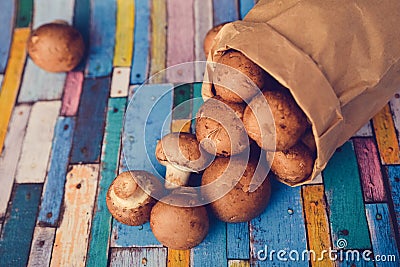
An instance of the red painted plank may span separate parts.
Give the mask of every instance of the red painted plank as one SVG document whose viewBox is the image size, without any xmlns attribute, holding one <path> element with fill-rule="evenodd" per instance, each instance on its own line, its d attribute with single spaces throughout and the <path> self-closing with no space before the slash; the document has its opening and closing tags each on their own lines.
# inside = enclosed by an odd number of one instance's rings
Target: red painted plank
<svg viewBox="0 0 400 267">
<path fill-rule="evenodd" d="M 64 88 L 64 93 L 61 112 L 61 116 L 75 116 L 77 112 L 79 104 L 83 81 L 83 73 L 81 72 L 69 72 L 67 75 L 66 82 Z"/>
</svg>

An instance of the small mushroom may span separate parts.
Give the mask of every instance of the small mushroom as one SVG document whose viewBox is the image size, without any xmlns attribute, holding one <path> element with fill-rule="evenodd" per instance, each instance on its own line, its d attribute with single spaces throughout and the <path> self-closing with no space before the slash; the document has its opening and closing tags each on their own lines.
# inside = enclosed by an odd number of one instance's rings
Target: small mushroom
<svg viewBox="0 0 400 267">
<path fill-rule="evenodd" d="M 35 64 L 46 71 L 53 72 L 63 72 L 70 71 L 78 65 L 84 55 L 85 47 L 83 39 L 79 31 L 74 28 L 67 23 L 62 21 L 56 21 L 51 23 L 45 24 L 33 31 L 28 41 L 27 48 L 29 55 Z"/>
<path fill-rule="evenodd" d="M 151 196 L 161 197 L 162 190 L 162 184 L 155 176 L 145 171 L 137 170 L 120 173 L 115 179 L 110 186 L 106 196 L 106 203 L 109 211 L 115 219 L 124 224 L 135 226 L 144 224 L 145 222 L 149 221 L 150 216 L 150 212 L 157 200 Z"/>
<path fill-rule="evenodd" d="M 181 132 L 175 132 L 164 136 L 157 144 L 155 154 L 158 161 L 166 167 L 165 187 L 168 189 L 173 189 L 182 186 L 187 185 L 191 172 L 200 172 L 210 163 L 210 155 L 204 152 L 196 138 L 193 134 Z"/>
<path fill-rule="evenodd" d="M 206 56 L 206 58 L 209 53 L 213 43 L 214 39 L 221 29 L 226 23 L 222 23 L 214 27 L 208 31 L 204 39 L 203 46 L 204 52 Z"/>
<path fill-rule="evenodd" d="M 198 245 L 204 239 L 208 232 L 209 226 L 209 221 L 207 212 L 204 206 L 199 205 L 198 197 L 193 188 L 181 188 L 176 190 L 175 190 L 169 195 L 161 199 L 152 209 L 150 219 L 150 225 L 154 235 L 161 243 L 169 248 L 179 250 L 184 250 L 192 248 Z"/>
</svg>

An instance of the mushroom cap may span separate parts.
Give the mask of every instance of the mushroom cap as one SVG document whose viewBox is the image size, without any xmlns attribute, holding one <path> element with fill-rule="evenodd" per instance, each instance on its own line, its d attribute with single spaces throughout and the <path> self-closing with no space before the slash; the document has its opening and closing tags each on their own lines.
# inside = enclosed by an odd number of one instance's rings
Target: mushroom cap
<svg viewBox="0 0 400 267">
<path fill-rule="evenodd" d="M 208 232 L 209 226 L 209 222 L 207 212 L 204 206 L 187 207 L 179 206 L 179 205 L 191 202 L 194 204 L 198 201 L 195 195 L 173 191 L 173 193 L 160 200 L 152 209 L 150 219 L 150 225 L 154 235 L 162 244 L 172 249 L 180 250 L 184 250 L 192 248 L 198 245 L 204 239 Z"/>
<path fill-rule="evenodd" d="M 227 50 L 220 58 L 217 62 L 213 76 L 213 82 L 216 94 L 220 96 L 227 101 L 240 103 L 241 102 L 248 101 L 258 93 L 260 92 L 264 85 L 266 77 L 266 73 L 257 65 L 250 60 L 240 52 L 233 50 Z"/>
<path fill-rule="evenodd" d="M 161 140 L 157 143 L 155 153 L 157 159 L 161 164 L 166 165 L 171 164 L 178 169 L 184 170 L 190 172 L 197 172 L 201 171 L 209 164 L 210 160 L 210 156 L 201 149 L 199 143 L 196 138 L 194 134 L 182 132 L 174 132 L 164 136 Z"/>
<path fill-rule="evenodd" d="M 281 90 L 266 91 L 256 96 L 245 109 L 243 119 L 244 124 L 248 134 L 260 147 L 271 152 L 275 150 L 280 151 L 290 148 L 298 141 L 305 131 L 308 126 L 307 118 L 288 91 L 286 88 Z M 264 110 L 265 106 L 265 102 L 267 102 L 269 107 L 271 116 Z M 272 142 L 274 138 L 276 142 Z"/>
<path fill-rule="evenodd" d="M 35 64 L 46 71 L 53 72 L 63 72 L 70 71 L 78 65 L 84 55 L 85 45 L 82 37 L 79 31 L 65 23 L 64 23 L 58 21 L 42 25 L 33 31 L 28 41 L 27 48 L 29 55 Z"/>
<path fill-rule="evenodd" d="M 249 147 L 250 140 L 249 139 L 242 121 L 245 105 L 241 103 L 226 102 L 220 96 L 214 96 L 203 103 L 196 116 L 196 136 L 201 145 L 208 153 L 213 154 L 215 153 L 218 156 L 228 156 L 238 154 L 242 152 Z"/>
<path fill-rule="evenodd" d="M 226 23 L 222 23 L 214 27 L 208 31 L 204 39 L 203 46 L 204 52 L 206 56 L 209 54 L 211 47 L 213 43 L 214 39 L 218 33 L 221 29 Z"/>
<path fill-rule="evenodd" d="M 269 201 L 271 192 L 270 175 L 266 166 L 266 162 L 262 162 L 253 157 L 248 160 L 242 157 L 234 156 L 230 158 L 218 158 L 204 171 L 202 179 L 202 186 L 215 182 L 213 186 L 208 189 L 202 188 L 202 193 L 206 199 L 215 199 L 215 194 L 223 195 L 222 197 L 210 203 L 211 209 L 220 220 L 231 223 L 242 222 L 249 221 L 263 212 Z M 224 195 L 227 186 L 233 186 L 225 182 L 218 182 L 221 178 L 236 184 Z M 244 172 L 236 168 L 231 168 L 227 166 L 231 164 L 234 166 L 245 166 Z"/>
<path fill-rule="evenodd" d="M 145 171 L 136 170 L 134 171 L 129 171 L 119 174 L 114 180 L 110 186 L 106 196 L 106 203 L 109 211 L 115 219 L 124 224 L 137 226 L 149 221 L 151 209 L 157 201 L 151 195 L 160 197 L 163 190 L 161 182 L 153 175 Z"/>
</svg>

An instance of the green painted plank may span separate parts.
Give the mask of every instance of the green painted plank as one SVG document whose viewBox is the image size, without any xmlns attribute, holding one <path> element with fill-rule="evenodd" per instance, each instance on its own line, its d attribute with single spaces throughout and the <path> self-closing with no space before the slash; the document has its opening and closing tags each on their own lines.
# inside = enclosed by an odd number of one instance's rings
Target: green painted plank
<svg viewBox="0 0 400 267">
<path fill-rule="evenodd" d="M 125 109 L 127 100 L 124 98 L 109 98 L 105 130 L 105 135 L 103 140 L 103 144 L 101 162 L 100 179 L 95 210 L 92 225 L 86 266 L 106 266 L 108 259 L 109 240 L 110 238 L 112 216 L 108 211 L 106 204 L 106 195 L 109 187 L 116 175 L 118 170 L 119 156 L 120 152 L 121 134 Z"/>
<path fill-rule="evenodd" d="M 336 151 L 323 173 L 325 188 L 325 194 L 327 199 L 329 215 L 331 227 L 332 242 L 335 248 L 338 248 L 337 244 L 339 239 L 345 239 L 347 244 L 344 248 L 349 249 L 371 249 L 371 244 L 368 231 L 368 227 L 365 212 L 359 172 L 353 144 L 349 141 Z"/>
<path fill-rule="evenodd" d="M 42 189 L 42 184 L 18 184 L 15 188 L 11 203 L 9 210 L 9 215 L 4 224 L 1 235 L 0 242 L 0 266 L 26 266 L 28 260 L 38 210 Z"/>
<path fill-rule="evenodd" d="M 90 24 L 90 0 L 76 0 L 75 3 L 74 10 L 73 25 L 81 34 L 83 38 L 85 45 L 86 49 L 84 58 L 80 63 L 75 69 L 77 71 L 81 71 L 85 69 L 87 57 L 87 53 L 88 53 L 87 49 L 89 46 L 89 38 L 90 32 L 89 34 Z"/>
<path fill-rule="evenodd" d="M 202 98 L 201 90 L 202 84 L 203 83 L 194 83 L 193 85 L 192 110 L 192 121 L 191 126 L 193 134 L 195 131 L 195 120 L 197 112 L 200 107 L 204 102 Z"/>
<path fill-rule="evenodd" d="M 17 4 L 17 8 L 16 27 L 19 28 L 27 27 L 31 24 L 33 9 L 33 0 L 19 0 Z"/>
<path fill-rule="evenodd" d="M 180 119 L 187 119 L 191 117 L 191 101 L 190 101 L 192 93 L 192 86 L 189 84 L 184 84 L 175 87 L 173 93 L 173 102 L 174 110 L 173 108 L 172 118 L 173 120 Z"/>
</svg>

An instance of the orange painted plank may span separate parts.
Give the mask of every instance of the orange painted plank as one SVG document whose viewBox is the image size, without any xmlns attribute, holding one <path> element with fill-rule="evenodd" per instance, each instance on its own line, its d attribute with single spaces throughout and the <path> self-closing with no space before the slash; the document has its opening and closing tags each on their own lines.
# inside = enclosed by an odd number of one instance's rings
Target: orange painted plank
<svg viewBox="0 0 400 267">
<path fill-rule="evenodd" d="M 190 264 L 190 250 L 178 250 L 168 249 L 168 256 L 167 267 L 188 267 Z"/>
<path fill-rule="evenodd" d="M 229 260 L 228 263 L 228 267 L 250 267 L 250 262 L 247 260 Z"/>
</svg>

